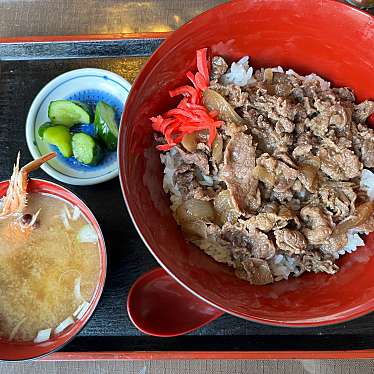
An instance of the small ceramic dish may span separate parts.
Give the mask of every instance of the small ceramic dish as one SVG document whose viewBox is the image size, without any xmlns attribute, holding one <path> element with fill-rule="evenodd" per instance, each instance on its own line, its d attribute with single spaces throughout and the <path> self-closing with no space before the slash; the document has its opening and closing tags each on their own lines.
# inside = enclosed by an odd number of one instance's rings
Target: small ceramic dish
<svg viewBox="0 0 374 374">
<path fill-rule="evenodd" d="M 88 185 L 97 184 L 118 176 L 118 165 L 116 152 L 107 152 L 101 161 L 95 166 L 88 166 L 80 163 L 74 157 L 66 158 L 59 152 L 56 146 L 48 144 L 39 137 L 38 130 L 41 125 L 49 120 L 48 115 L 48 107 L 50 102 L 58 99 L 77 100 L 83 102 L 94 108 L 98 101 L 102 100 L 113 107 L 116 113 L 116 123 L 120 123 L 124 105 L 131 87 L 130 83 L 115 73 L 100 69 L 92 68 L 84 68 L 65 73 L 55 78 L 42 89 L 35 98 L 30 108 L 26 122 L 26 138 L 28 147 L 34 159 L 51 151 L 57 151 L 58 157 L 41 166 L 43 170 L 52 177 L 64 183 L 75 185 Z M 82 125 L 82 131 L 92 135 L 93 131 L 93 125 Z"/>
</svg>

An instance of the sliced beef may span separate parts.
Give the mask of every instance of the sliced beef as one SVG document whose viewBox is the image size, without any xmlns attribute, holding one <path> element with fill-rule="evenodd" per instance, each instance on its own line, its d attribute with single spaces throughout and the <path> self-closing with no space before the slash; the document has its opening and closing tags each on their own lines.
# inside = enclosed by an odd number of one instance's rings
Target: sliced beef
<svg viewBox="0 0 374 374">
<path fill-rule="evenodd" d="M 253 258 L 249 258 L 240 262 L 236 263 L 236 269 L 235 274 L 240 278 L 249 281 L 253 285 L 263 285 L 273 283 L 274 279 L 271 271 L 267 262 L 264 260 Z"/>
<path fill-rule="evenodd" d="M 300 227 L 300 223 L 299 219 L 295 213 L 290 209 L 282 205 L 280 208 L 267 205 L 268 211 L 266 212 L 259 213 L 242 222 L 248 229 L 256 228 L 262 231 L 267 232 L 274 230 L 278 230 L 283 228 L 287 226 L 287 225 L 299 228 Z"/>
<path fill-rule="evenodd" d="M 321 161 L 321 170 L 329 177 L 333 180 L 339 181 L 343 181 L 351 179 L 360 176 L 363 166 L 356 155 L 352 150 L 346 148 L 342 149 L 337 146 L 331 141 L 325 140 L 325 141 L 318 153 L 318 155 Z"/>
<path fill-rule="evenodd" d="M 248 93 L 241 90 L 241 87 L 235 84 L 223 85 L 217 82 L 213 81 L 210 86 L 209 88 L 217 92 L 226 99 L 229 104 L 233 107 L 235 108 L 243 106 L 246 102 L 248 97 Z"/>
<path fill-rule="evenodd" d="M 347 101 L 353 103 L 355 102 L 355 96 L 351 89 L 347 87 L 343 87 L 339 88 L 334 88 L 332 89 L 333 93 L 337 95 L 341 100 Z"/>
<path fill-rule="evenodd" d="M 214 56 L 212 59 L 211 79 L 212 80 L 218 80 L 222 77 L 221 76 L 225 74 L 228 69 L 228 65 L 224 59 L 220 56 Z"/>
<path fill-rule="evenodd" d="M 274 235 L 276 240 L 276 244 L 279 249 L 292 254 L 300 254 L 306 251 L 307 245 L 307 241 L 303 234 L 296 230 L 284 229 L 279 230 L 275 230 Z"/>
<path fill-rule="evenodd" d="M 175 185 L 180 192 L 182 198 L 186 199 L 190 198 L 196 188 L 199 187 L 198 183 L 196 180 L 194 170 L 191 166 L 185 164 L 180 167 L 176 169 L 173 179 Z"/>
<path fill-rule="evenodd" d="M 330 274 L 335 274 L 340 268 L 334 263 L 334 259 L 323 259 L 320 253 L 310 251 L 304 255 L 303 254 L 302 261 L 302 267 L 307 271 L 316 273 L 323 272 Z"/>
<path fill-rule="evenodd" d="M 247 248 L 250 252 L 251 256 L 258 258 L 267 259 L 273 257 L 275 250 L 274 245 L 267 235 L 259 230 L 251 227 L 248 231 L 243 225 L 234 225 L 227 223 L 222 228 L 222 235 L 223 239 L 233 243 L 234 246 L 243 248 Z"/>
<path fill-rule="evenodd" d="M 273 75 L 272 83 L 273 87 L 273 92 L 276 96 L 283 97 L 287 98 L 286 97 L 290 96 L 292 91 L 297 84 L 295 81 L 294 77 L 282 73 L 276 72 L 274 72 Z"/>
<path fill-rule="evenodd" d="M 304 164 L 299 165 L 299 171 L 298 178 L 307 191 L 311 193 L 315 193 L 317 191 L 319 179 L 318 176 L 318 169 L 306 163 L 302 163 Z"/>
<path fill-rule="evenodd" d="M 347 130 L 347 125 L 349 125 L 351 117 L 351 111 L 340 104 L 336 104 L 332 105 L 328 102 L 324 102 L 318 100 L 313 104 L 317 107 L 318 113 L 312 118 L 306 120 L 306 124 L 309 129 L 317 136 L 321 138 L 325 137 L 331 127 L 332 128 L 337 129 L 341 132 Z"/>
<path fill-rule="evenodd" d="M 232 245 L 228 242 L 222 239 L 221 234 L 221 230 L 219 226 L 212 224 L 207 224 L 201 221 L 198 223 L 194 222 L 187 227 L 195 236 L 191 241 L 196 245 L 202 249 L 203 249 L 205 253 L 212 257 L 218 262 L 226 263 L 230 265 L 234 264 L 233 263 L 232 250 Z M 185 226 L 183 231 L 187 231 Z"/>
<path fill-rule="evenodd" d="M 355 106 L 352 118 L 355 122 L 360 124 L 364 124 L 367 119 L 370 115 L 374 113 L 374 101 L 368 100 L 365 101 Z"/>
<path fill-rule="evenodd" d="M 274 280 L 268 264 L 266 261 L 258 259 L 249 259 L 244 261 L 242 265 L 247 274 L 247 278 L 251 284 L 256 285 L 263 285 L 273 283 Z"/>
<path fill-rule="evenodd" d="M 290 199 L 293 195 L 291 189 L 297 178 L 299 174 L 298 170 L 291 168 L 287 164 L 272 157 L 268 153 L 263 153 L 256 161 L 257 166 L 256 167 L 255 174 L 259 180 L 264 183 L 267 187 L 271 189 L 277 199 L 282 202 Z"/>
<path fill-rule="evenodd" d="M 355 209 L 355 203 L 357 195 L 353 189 L 354 184 L 350 182 L 329 182 L 324 184 L 319 188 L 318 193 L 321 200 L 322 205 L 328 210 L 332 212 L 334 219 L 340 221 L 347 217 L 353 213 Z"/>
<path fill-rule="evenodd" d="M 235 110 L 243 120 L 236 124 L 226 120 L 218 130 L 218 134 L 211 148 L 207 145 L 208 131 L 201 131 L 189 149 L 186 141 L 161 157 L 165 165 L 164 190 L 171 193 L 172 209 L 178 219 L 178 211 L 191 199 L 201 200 L 211 208 L 207 216 L 196 215 L 184 221 L 179 219 L 187 238 L 216 260 L 233 267 L 237 276 L 257 286 L 299 275 L 306 271 L 333 274 L 339 270 L 335 262 L 348 242 L 351 228 L 367 233 L 374 230 L 374 209 L 365 190 L 359 188 L 362 168 L 374 168 L 374 129 L 369 128 L 365 122 L 374 111 L 374 101 L 367 100 L 356 106 L 354 93 L 348 88 L 331 88 L 330 83 L 314 74 L 303 77 L 290 70 L 283 74 L 281 69 L 258 69 L 250 83 L 242 87 L 224 82 L 221 78 L 229 68 L 223 57 L 215 56 L 212 61 L 210 88 L 221 94 Z M 165 143 L 162 137 L 158 142 Z"/>
<path fill-rule="evenodd" d="M 301 157 L 304 158 L 310 155 L 311 151 L 313 147 L 311 144 L 303 144 L 295 147 L 292 153 L 292 157 L 296 160 Z"/>
<path fill-rule="evenodd" d="M 356 155 L 358 155 L 366 168 L 374 168 L 374 130 L 363 125 L 358 125 L 354 130 L 353 141 L 353 145 Z"/>
<path fill-rule="evenodd" d="M 331 234 L 333 230 L 333 225 L 330 217 L 325 214 L 321 208 L 317 206 L 312 206 L 308 205 L 301 209 L 300 214 L 301 219 L 304 221 L 305 226 L 301 231 L 304 235 L 310 245 L 319 245 L 324 243 L 328 239 Z"/>
<path fill-rule="evenodd" d="M 226 184 L 231 194 L 234 203 L 237 209 L 244 214 L 257 210 L 261 203 L 260 196 L 258 189 L 258 183 L 257 179 L 253 177 L 252 172 L 255 166 L 255 147 L 252 143 L 252 136 L 240 133 L 233 136 L 227 144 L 224 154 L 224 165 L 221 172 L 221 177 Z"/>
<path fill-rule="evenodd" d="M 276 131 L 274 125 L 270 123 L 268 119 L 264 115 L 259 115 L 256 119 L 256 123 L 251 123 L 250 127 L 251 133 L 255 139 L 258 144 L 258 148 L 263 152 L 267 152 L 271 154 L 275 153 L 276 151 L 281 152 L 287 152 L 288 148 L 292 145 L 293 139 L 293 135 L 289 133 Z M 244 111 L 243 116 L 248 119 L 251 115 L 251 111 Z"/>
<path fill-rule="evenodd" d="M 176 147 L 176 148 L 180 155 L 184 163 L 185 163 L 189 165 L 193 165 L 200 169 L 203 174 L 205 175 L 209 175 L 209 164 L 208 157 L 205 153 L 201 151 L 197 151 L 193 153 L 186 152 L 179 147 Z"/>
<path fill-rule="evenodd" d="M 247 105 L 247 109 L 252 108 L 258 111 L 269 119 L 275 123 L 283 119 L 294 120 L 295 117 L 298 110 L 296 105 L 289 100 L 288 99 L 269 94 L 266 89 L 262 88 L 258 88 L 249 93 Z"/>
<path fill-rule="evenodd" d="M 372 214 L 369 219 L 365 222 L 359 225 L 356 229 L 360 232 L 367 234 L 373 232 L 374 230 L 374 214 Z"/>
</svg>

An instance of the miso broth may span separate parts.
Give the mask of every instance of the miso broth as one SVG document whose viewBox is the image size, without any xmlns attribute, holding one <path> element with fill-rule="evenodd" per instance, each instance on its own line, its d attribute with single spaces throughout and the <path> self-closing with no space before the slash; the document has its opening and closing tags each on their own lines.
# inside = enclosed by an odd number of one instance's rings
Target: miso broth
<svg viewBox="0 0 374 374">
<path fill-rule="evenodd" d="M 97 241 L 97 236 L 92 226 L 78 209 L 61 199 L 42 193 L 29 194 L 27 207 L 24 213 L 34 214 L 40 209 L 37 223 L 32 230 L 22 231 L 14 216 L 0 221 L 0 338 L 21 341 L 39 341 L 51 338 L 79 319 L 87 308 L 97 286 L 101 267 L 99 247 Z M 43 330 L 47 330 L 45 334 L 39 332 Z"/>
</svg>

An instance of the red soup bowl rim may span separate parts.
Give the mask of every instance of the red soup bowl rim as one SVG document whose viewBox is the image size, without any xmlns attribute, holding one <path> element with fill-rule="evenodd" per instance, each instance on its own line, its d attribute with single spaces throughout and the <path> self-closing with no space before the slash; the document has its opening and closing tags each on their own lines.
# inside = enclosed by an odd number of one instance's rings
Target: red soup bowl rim
<svg viewBox="0 0 374 374">
<path fill-rule="evenodd" d="M 340 313 L 332 314 L 318 320 L 298 321 L 279 321 L 253 316 L 248 317 L 234 311 L 230 310 L 198 292 L 194 291 L 193 284 L 188 285 L 178 277 L 178 275 L 170 270 L 157 255 L 157 250 L 154 250 L 143 234 L 141 229 L 135 219 L 131 206 L 131 199 L 130 192 L 127 188 L 128 178 L 125 172 L 125 166 L 126 162 L 123 151 L 126 149 L 126 135 L 127 109 L 131 102 L 132 93 L 138 90 L 148 75 L 152 73 L 157 64 L 159 59 L 169 48 L 169 41 L 177 34 L 180 41 L 181 34 L 184 30 L 189 28 L 192 23 L 195 23 L 204 18 L 206 14 L 213 12 L 218 8 L 222 8 L 229 6 L 230 2 L 219 5 L 208 10 L 195 17 L 172 33 L 156 50 L 145 64 L 133 83 L 129 98 L 126 102 L 120 125 L 118 145 L 117 149 L 120 171 L 120 181 L 122 192 L 127 209 L 137 231 L 147 248 L 165 271 L 184 287 L 197 297 L 218 309 L 238 317 L 246 319 L 251 321 L 273 326 L 296 327 L 313 327 L 331 325 L 349 321 L 368 314 L 374 310 L 374 300 L 368 301 L 356 307 L 353 307 L 346 311 L 345 315 L 340 315 Z M 336 0 L 329 0 L 333 5 L 356 11 L 361 16 L 374 20 L 374 16 L 349 4 Z M 233 0 L 230 4 L 243 2 L 243 0 Z M 172 44 L 172 48 L 176 47 Z"/>
<path fill-rule="evenodd" d="M 98 236 L 98 240 L 100 255 L 100 275 L 93 295 L 89 303 L 89 306 L 82 318 L 77 321 L 71 326 L 57 336 L 43 343 L 24 342 L 8 342 L 6 339 L 0 340 L 0 344 L 11 345 L 15 348 L 20 347 L 31 350 L 35 349 L 47 344 L 54 344 L 52 349 L 45 348 L 43 352 L 42 348 L 35 354 L 29 354 L 28 351 L 21 355 L 11 354 L 11 358 L 3 357 L 0 351 L 0 361 L 21 361 L 37 359 L 48 355 L 59 350 L 68 344 L 84 327 L 92 316 L 97 306 L 102 295 L 105 283 L 107 271 L 107 255 L 104 237 L 99 224 L 93 213 L 83 201 L 76 194 L 64 187 L 53 182 L 36 178 L 31 178 L 28 183 L 29 192 L 39 192 L 49 194 L 69 203 L 78 206 L 81 212 L 95 230 Z M 3 197 L 10 180 L 0 181 L 0 197 Z M 58 341 L 57 345 L 52 343 Z"/>
</svg>

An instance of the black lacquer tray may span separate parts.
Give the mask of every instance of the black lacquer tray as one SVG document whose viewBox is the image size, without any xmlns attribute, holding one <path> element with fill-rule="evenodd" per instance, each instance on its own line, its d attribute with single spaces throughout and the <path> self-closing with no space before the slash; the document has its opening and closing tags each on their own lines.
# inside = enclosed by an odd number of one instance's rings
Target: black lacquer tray
<svg viewBox="0 0 374 374">
<path fill-rule="evenodd" d="M 122 353 L 148 352 L 148 356 L 143 354 L 130 356 L 134 358 L 177 357 L 231 357 L 227 352 L 242 352 L 238 357 L 264 357 L 261 353 L 267 352 L 267 357 L 297 357 L 298 353 L 316 351 L 322 352 L 355 351 L 346 353 L 346 357 L 367 356 L 374 356 L 374 313 L 344 324 L 317 328 L 281 328 L 262 325 L 240 319 L 227 314 L 199 330 L 185 336 L 165 339 L 147 336 L 138 331 L 132 324 L 126 312 L 126 300 L 129 289 L 138 276 L 158 265 L 141 241 L 126 210 L 118 178 L 102 184 L 93 186 L 66 186 L 83 199 L 96 215 L 105 236 L 108 254 L 108 274 L 103 295 L 94 315 L 77 337 L 62 349 L 61 353 L 55 354 L 56 360 L 68 357 L 96 359 L 96 357 L 117 359 L 130 357 Z M 31 160 L 25 138 L 25 123 L 28 110 L 34 97 L 45 84 L 58 75 L 70 70 L 86 67 L 96 67 L 114 71 L 132 82 L 147 59 L 163 40 L 164 35 L 134 35 L 125 37 L 117 35 L 101 38 L 97 36 L 45 38 L 35 41 L 29 39 L 0 41 L 0 181 L 9 178 L 17 152 L 21 151 L 23 164 Z M 39 169 L 32 176 L 50 180 L 52 179 Z M 258 352 L 257 356 L 246 356 L 245 352 Z M 166 352 L 169 354 L 157 356 L 157 352 Z M 186 352 L 175 356 L 173 352 Z"/>
</svg>

